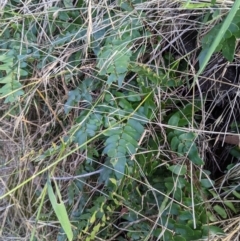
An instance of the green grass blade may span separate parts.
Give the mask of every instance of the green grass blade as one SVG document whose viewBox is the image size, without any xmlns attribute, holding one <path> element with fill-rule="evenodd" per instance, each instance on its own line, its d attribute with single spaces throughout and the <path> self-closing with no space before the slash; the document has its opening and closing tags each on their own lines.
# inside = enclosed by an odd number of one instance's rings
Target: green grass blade
<svg viewBox="0 0 240 241">
<path fill-rule="evenodd" d="M 225 33 L 229 27 L 234 17 L 239 9 L 240 5 L 240 1 L 235 1 L 229 13 L 217 35 L 215 39 L 203 59 L 202 64 L 199 69 L 194 79 L 194 81 L 193 86 L 197 80 L 199 76 L 204 70 L 210 59 L 212 55 L 222 39 Z"/>
<path fill-rule="evenodd" d="M 44 202 L 46 195 L 47 191 L 46 193 L 47 189 L 47 185 L 45 185 L 40 197 L 41 198 L 37 213 L 36 219 L 35 221 L 35 225 L 31 233 L 30 241 L 32 241 L 36 238 L 34 236 L 37 229 L 37 224 L 40 219 L 40 216 Z"/>
<path fill-rule="evenodd" d="M 59 221 L 63 229 L 66 234 L 69 241 L 72 241 L 73 237 L 73 233 L 71 228 L 71 224 L 69 220 L 67 212 L 64 204 L 61 199 L 60 192 L 56 184 L 55 187 L 56 187 L 59 201 L 59 203 L 58 203 L 53 191 L 50 180 L 50 178 L 47 183 L 49 199 L 50 199 L 52 206 Z"/>
</svg>

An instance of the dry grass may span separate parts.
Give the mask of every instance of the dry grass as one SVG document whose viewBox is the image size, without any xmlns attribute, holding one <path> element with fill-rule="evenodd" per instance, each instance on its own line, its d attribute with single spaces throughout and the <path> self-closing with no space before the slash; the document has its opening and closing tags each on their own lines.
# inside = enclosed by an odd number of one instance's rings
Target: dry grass
<svg viewBox="0 0 240 241">
<path fill-rule="evenodd" d="M 25 94 L 13 105 L 1 103 L 0 112 L 0 194 L 5 196 L 0 203 L 0 240 L 31 240 L 31 235 L 35 232 L 36 240 L 56 240 L 59 223 L 51 221 L 54 215 L 49 202 L 45 197 L 44 191 L 47 174 L 58 177 L 71 177 L 77 174 L 76 170 L 81 171 L 81 166 L 87 155 L 72 144 L 66 144 L 63 149 L 56 149 L 61 145 L 63 138 L 67 136 L 75 123 L 74 120 L 85 107 L 83 102 L 68 115 L 64 114 L 64 107 L 69 91 L 76 88 L 83 76 L 93 76 L 96 71 L 96 59 L 89 54 L 91 40 L 90 36 L 107 25 L 111 28 L 117 28 L 128 17 L 116 9 L 116 1 L 109 5 L 104 1 L 90 1 L 87 8 L 79 9 L 80 16 L 87 31 L 84 36 L 73 36 L 70 40 L 57 45 L 55 37 L 47 35 L 47 29 L 51 8 L 58 5 L 59 1 L 45 1 L 37 4 L 30 2 L 19 5 L 18 13 L 11 20 L 3 18 L 2 28 L 7 28 L 11 22 L 24 22 L 27 15 L 31 17 L 31 23 L 38 26 L 36 49 L 44 56 L 53 58 L 45 62 L 39 69 L 37 60 L 30 63 L 31 76 L 20 81 L 24 84 Z M 171 70 L 172 61 L 167 65 L 163 60 L 165 53 L 171 52 L 176 61 L 181 60 L 187 62 L 189 66 L 188 71 L 180 72 L 178 77 L 190 80 L 196 74 L 197 62 L 201 38 L 220 18 L 207 26 L 200 27 L 200 18 L 207 9 L 189 10 L 180 9 L 180 1 L 148 1 L 134 5 L 135 9 L 132 13 L 134 18 L 138 18 L 138 12 L 144 11 L 146 17 L 140 20 L 152 34 L 151 41 L 141 38 L 137 39 L 137 44 L 145 46 L 149 50 L 148 54 L 139 59 L 145 64 L 155 64 L 156 70 L 160 65 L 165 70 Z M 182 86 L 170 93 L 161 89 L 155 93 L 157 108 L 161 109 L 161 101 L 167 98 L 173 102 L 180 101 L 192 101 L 194 96 L 200 99 L 207 91 L 212 99 L 207 109 L 202 109 L 203 121 L 189 126 L 189 130 L 196 131 L 199 135 L 202 158 L 207 161 L 207 165 L 214 169 L 219 161 L 208 157 L 216 155 L 207 140 L 216 134 L 228 134 L 231 121 L 239 118 L 238 78 L 231 82 L 226 82 L 224 74 L 230 66 L 238 66 L 240 61 L 237 53 L 234 64 L 223 61 L 219 63 L 220 58 L 216 53 L 211 60 L 200 81 L 201 89 L 191 93 L 186 86 Z M 221 222 L 220 226 L 229 234 L 221 239 L 212 238 L 208 240 L 238 240 L 239 231 L 238 216 L 233 216 L 229 219 Z M 105 195 L 105 190 L 93 180 L 84 181 L 89 198 L 86 202 L 86 206 L 91 202 L 91 198 L 97 191 Z M 145 140 L 150 136 L 157 136 L 156 126 L 160 127 L 163 133 L 166 126 L 163 122 L 163 116 L 159 114 L 146 132 Z M 218 183 L 215 188 L 220 197 L 223 184 L 234 178 L 235 184 L 238 175 L 228 172 Z M 71 184 L 71 180 L 58 181 L 64 202 L 68 199 L 67 192 L 67 187 Z M 30 47 L 34 45 L 23 33 L 19 40 Z M 107 88 L 104 84 L 101 89 L 91 94 L 96 100 Z M 101 16 L 115 10 L 115 15 L 109 15 L 109 22 L 105 23 Z M 143 217 L 143 219 L 149 219 L 153 228 L 157 224 L 157 217 Z M 226 11 L 231 1 L 216 1 L 223 5 L 222 12 Z M 224 105 L 222 113 L 216 118 L 214 111 Z M 48 156 L 40 156 L 50 148 L 57 148 Z M 42 216 L 35 223 L 39 210 L 43 214 L 50 214 L 46 217 Z M 79 198 L 71 208 L 73 211 L 81 200 L 81 193 Z M 167 156 L 162 150 L 156 150 L 158 156 Z M 75 53 L 79 53 L 78 60 L 71 58 Z M 125 83 L 124 90 L 130 89 L 130 84 Z M 5 2 L 1 8 L 3 11 L 9 4 Z M 196 175 L 197 171 L 193 170 L 190 176 Z M 51 25 L 59 25 L 54 20 Z M 217 196 L 211 203 L 217 202 Z M 184 164 L 184 158 L 179 161 Z M 155 40 L 161 38 L 160 42 Z M 49 48 L 53 48 L 50 53 Z M 79 60 L 79 64 L 74 63 Z M 101 165 L 101 159 L 98 164 Z"/>
</svg>

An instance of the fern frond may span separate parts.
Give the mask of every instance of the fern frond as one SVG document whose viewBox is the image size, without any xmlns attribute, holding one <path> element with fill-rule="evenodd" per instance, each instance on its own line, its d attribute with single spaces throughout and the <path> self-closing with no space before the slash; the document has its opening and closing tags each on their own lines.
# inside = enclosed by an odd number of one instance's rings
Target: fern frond
<svg viewBox="0 0 240 241">
<path fill-rule="evenodd" d="M 127 123 L 126 124 L 122 124 L 118 126 L 115 128 L 109 130 L 104 134 L 108 137 L 105 142 L 105 147 L 103 151 L 103 154 L 107 154 L 111 159 L 110 161 L 114 169 L 117 179 L 121 179 L 124 174 L 126 165 L 127 159 L 129 155 L 133 155 L 136 153 L 136 149 L 138 146 L 138 141 L 140 138 L 144 130 L 144 127 L 137 121 L 133 119 L 129 119 Z"/>
</svg>

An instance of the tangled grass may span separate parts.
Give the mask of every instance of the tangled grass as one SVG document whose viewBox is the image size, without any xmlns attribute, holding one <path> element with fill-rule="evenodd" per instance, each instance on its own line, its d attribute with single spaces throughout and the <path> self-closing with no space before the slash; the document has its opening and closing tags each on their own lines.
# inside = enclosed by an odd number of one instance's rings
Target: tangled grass
<svg viewBox="0 0 240 241">
<path fill-rule="evenodd" d="M 232 134 L 233 129 L 238 133 L 236 124 L 239 116 L 237 75 L 239 60 L 237 45 L 233 64 L 226 61 L 220 53 L 215 53 L 199 78 L 199 86 L 190 87 L 199 68 L 198 58 L 202 45 L 201 39 L 216 25 L 222 21 L 232 5 L 233 1 L 217 1 L 213 7 L 207 0 L 204 6 L 184 1 L 86 1 L 47 1 L 4 1 L 1 6 L 1 32 L 0 129 L 0 195 L 0 240 L 66 240 L 65 230 L 50 199 L 49 188 L 52 187 L 54 193 L 67 212 L 75 240 L 192 240 L 196 237 L 208 240 L 238 240 L 239 231 L 238 218 L 239 213 L 238 200 L 238 164 L 233 165 L 226 171 L 227 166 L 235 162 L 239 155 L 235 147 L 235 156 L 230 155 L 228 144 L 222 147 L 216 136 Z M 105 137 L 111 138 L 114 128 L 136 127 L 138 122 L 145 130 L 134 129 L 137 134 L 136 140 L 127 140 L 137 145 L 133 147 L 125 143 L 129 150 L 124 158 L 111 156 L 108 151 L 104 151 L 110 142 Z M 178 153 L 173 149 L 169 135 L 171 129 L 196 134 L 193 139 L 198 148 L 198 153 L 205 165 L 197 165 L 186 152 Z M 173 126 L 170 121 L 183 114 L 186 124 Z M 188 238 L 184 225 L 194 234 Z M 87 136 L 80 131 L 82 126 L 89 131 Z M 113 164 L 113 158 L 122 161 L 119 166 Z M 94 121 L 94 128 L 88 124 L 84 124 L 89 120 Z M 5 77 L 12 73 L 11 81 Z M 220 171 L 220 178 L 213 176 Z M 114 79 L 108 79 L 115 73 Z M 199 106 L 196 101 L 205 104 Z M 183 218 L 179 222 L 177 215 Z M 128 123 L 133 120 L 133 127 Z M 182 167 L 176 172 L 175 167 Z"/>
</svg>

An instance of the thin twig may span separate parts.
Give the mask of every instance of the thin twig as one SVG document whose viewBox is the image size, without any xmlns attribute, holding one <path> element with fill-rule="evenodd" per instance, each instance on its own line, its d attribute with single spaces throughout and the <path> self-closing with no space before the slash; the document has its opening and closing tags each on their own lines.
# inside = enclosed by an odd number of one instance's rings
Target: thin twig
<svg viewBox="0 0 240 241">
<path fill-rule="evenodd" d="M 65 181 L 74 179 L 88 177 L 94 175 L 95 175 L 102 172 L 103 170 L 104 169 L 99 169 L 99 170 L 92 172 L 79 175 L 75 176 L 65 177 L 51 177 L 51 179 L 57 180 L 61 180 Z"/>
</svg>

